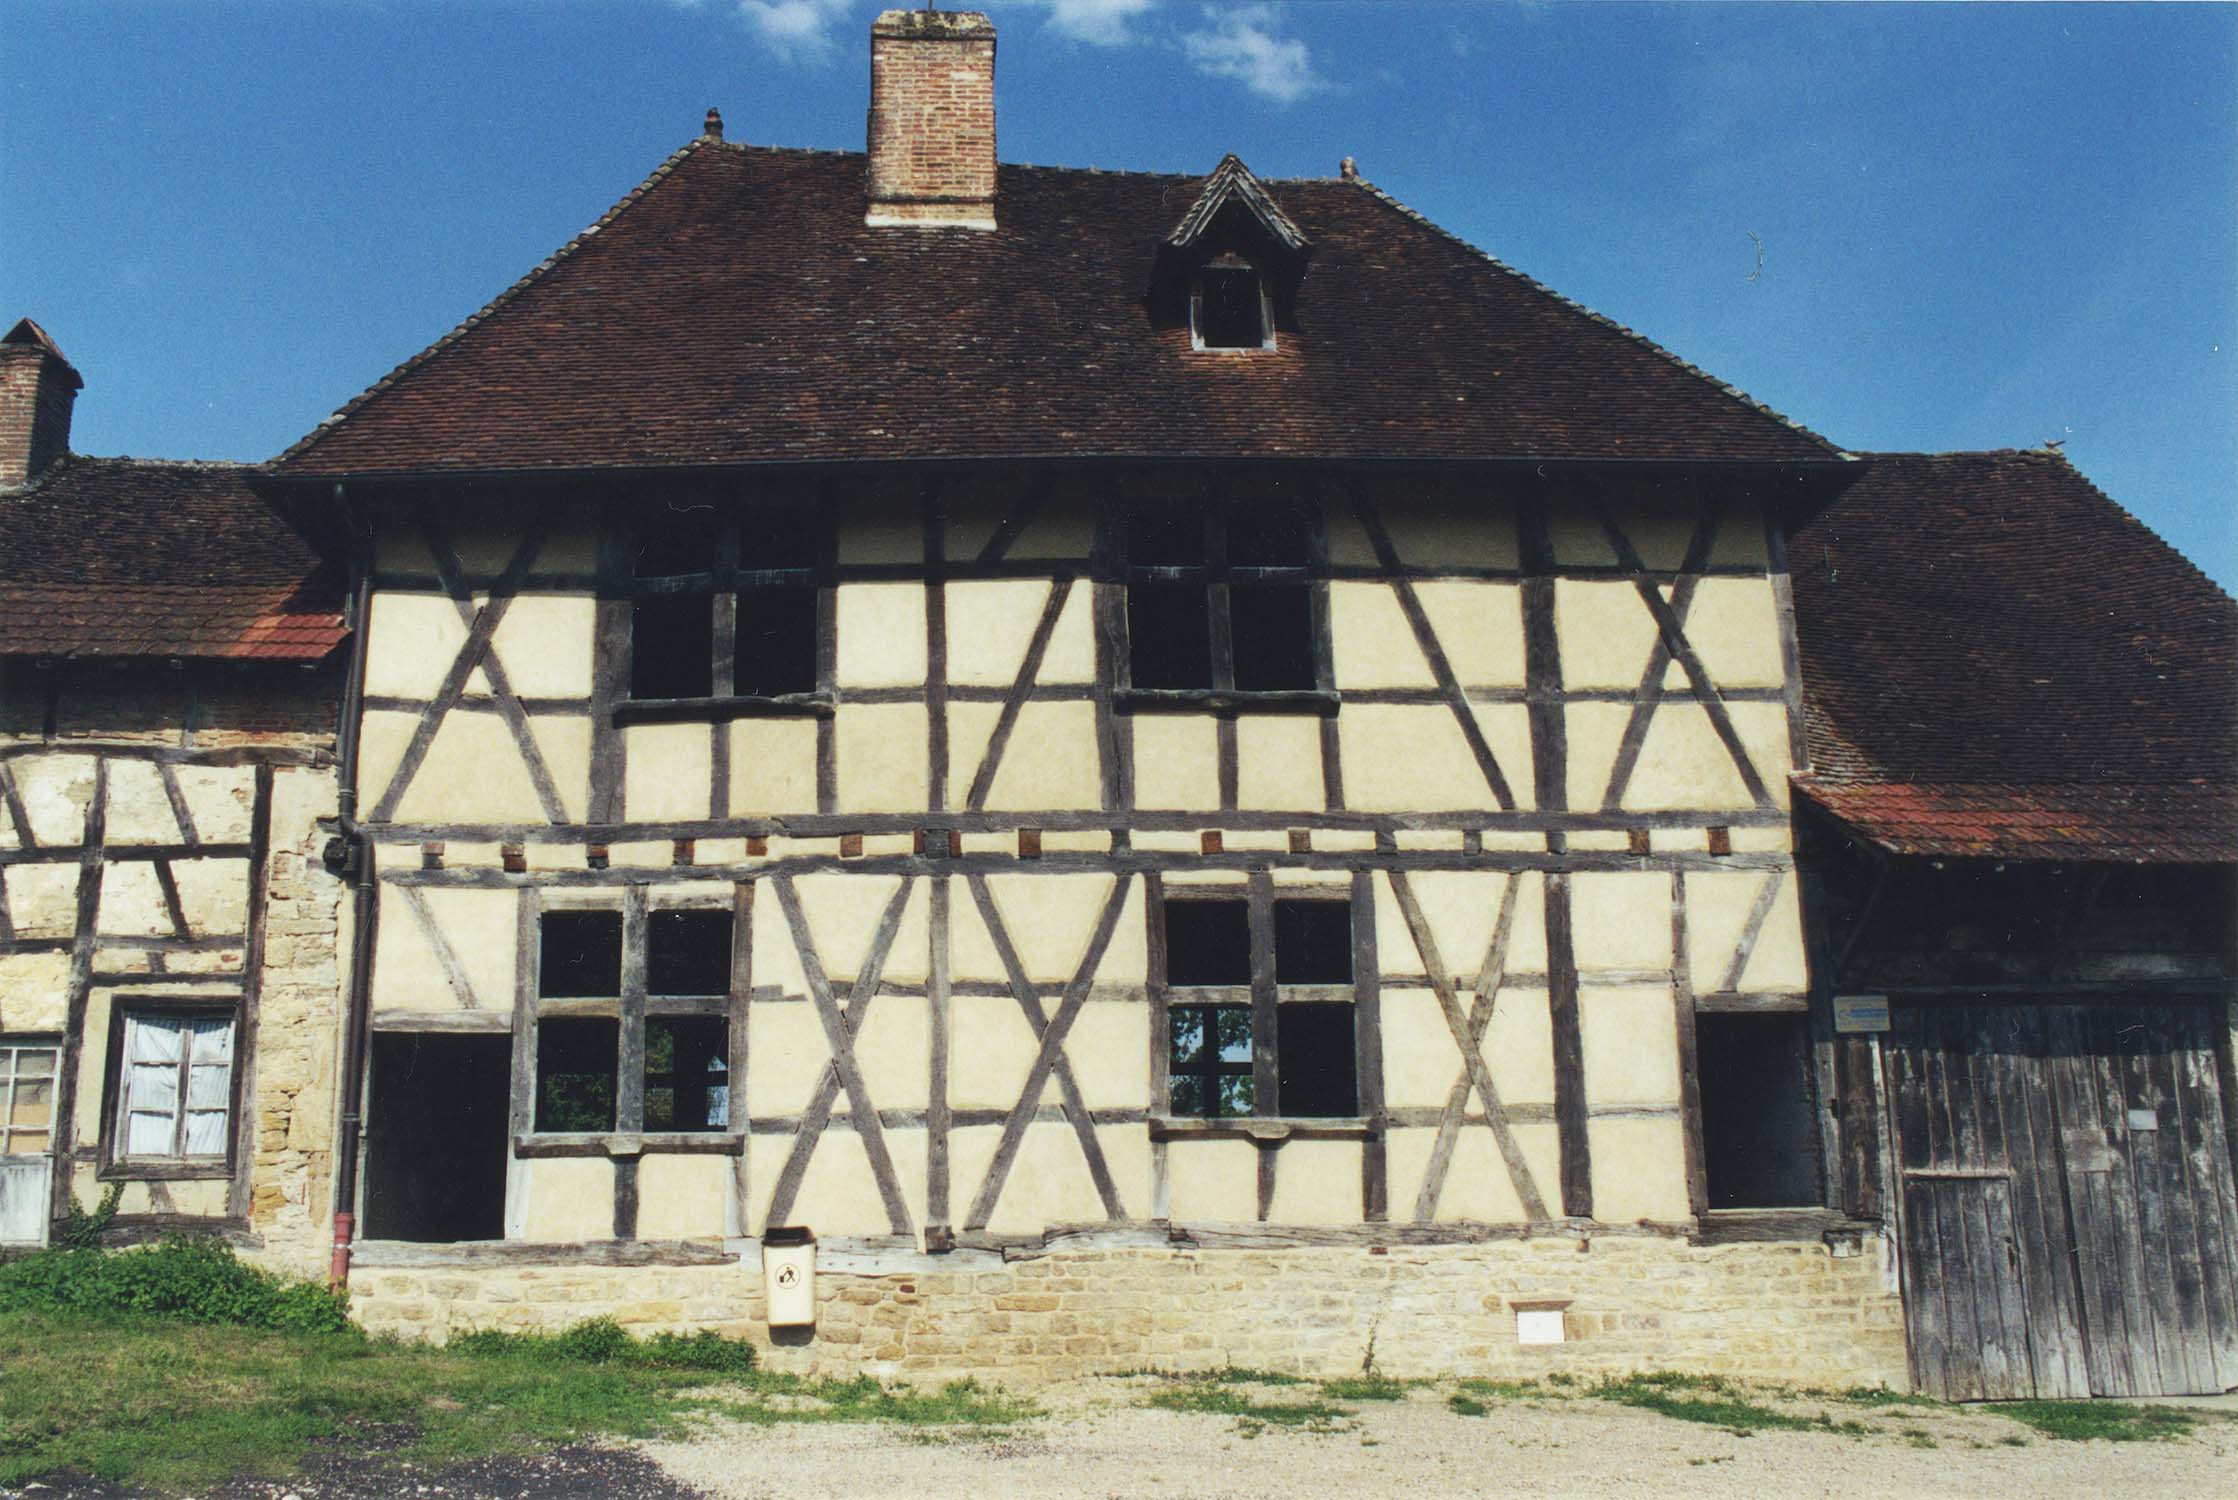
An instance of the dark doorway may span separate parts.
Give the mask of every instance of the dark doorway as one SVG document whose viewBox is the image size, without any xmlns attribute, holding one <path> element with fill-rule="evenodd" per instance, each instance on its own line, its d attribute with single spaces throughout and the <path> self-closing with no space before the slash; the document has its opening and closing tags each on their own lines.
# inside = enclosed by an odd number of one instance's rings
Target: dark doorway
<svg viewBox="0 0 2238 1500">
<path fill-rule="evenodd" d="M 363 1232 L 364 1238 L 428 1242 L 502 1239 L 508 1146 L 507 1123 L 512 1043 L 507 1035 L 376 1033 L 372 1039 Z"/>
<path fill-rule="evenodd" d="M 1696 1018 L 1704 1161 L 1711 1209 L 1795 1207 L 1813 1205 L 1819 1198 L 1806 1017 L 1800 1013 L 1742 1014 L 1700 1013 Z"/>
</svg>

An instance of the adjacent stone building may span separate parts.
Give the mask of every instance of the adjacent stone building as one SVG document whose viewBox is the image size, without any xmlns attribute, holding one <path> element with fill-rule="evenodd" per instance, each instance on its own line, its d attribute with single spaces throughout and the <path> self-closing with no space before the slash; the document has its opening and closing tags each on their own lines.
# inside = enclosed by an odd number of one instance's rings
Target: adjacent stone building
<svg viewBox="0 0 2238 1500">
<path fill-rule="evenodd" d="M 1877 969 L 1853 869 L 1921 796 L 2005 822 L 1963 860 L 1984 900 L 2020 887 L 2014 831 L 2099 811 L 2056 855 L 2067 883 L 2122 892 L 2113 861 L 2231 866 L 2231 602 L 2050 455 L 1926 459 L 1849 454 L 1442 232 L 1358 177 L 1264 181 L 1231 156 L 1203 179 L 997 165 L 991 26 L 980 16 L 893 11 L 875 27 L 868 155 L 734 145 L 716 119 L 578 240 L 261 470 L 49 458 L 0 504 L 10 748 L 19 781 L 107 740 L 162 740 L 158 768 L 217 752 L 196 682 L 265 717 L 222 744 L 251 785 L 239 925 L 187 909 L 188 816 L 137 843 L 0 822 L 13 928 L 1 933 L 0 1048 L 60 1058 L 55 1212 L 111 1167 L 97 1128 L 136 1129 L 139 1078 L 176 1067 L 180 1162 L 217 1181 L 206 1133 L 228 1131 L 225 1190 L 147 1187 L 130 1224 L 201 1213 L 277 1262 L 346 1276 L 364 1322 L 429 1335 L 612 1314 L 633 1327 L 716 1326 L 764 1338 L 789 1367 L 1023 1375 L 1234 1362 L 1318 1372 L 1686 1367 L 1990 1394 L 2065 1387 L 2028 1341 L 2059 1306 L 2034 1157 L 1931 1158 L 1904 1110 L 1949 1105 L 1942 1018 L 1987 1004 L 2049 1036 L 2071 1010 L 2174 1017 L 2125 1120 L 2166 1094 L 2188 1167 L 2108 1139 L 2106 1162 L 2190 1234 L 2095 1248 L 2135 1272 L 2101 1298 L 2176 1353 L 2124 1390 L 2238 1382 L 2227 913 L 2106 927 L 2095 968 L 2015 954 L 2011 976 Z M 162 502 L 116 487 L 192 473 L 231 563 L 113 538 L 72 600 L 257 600 L 230 638 L 291 662 L 215 674 L 172 633 L 42 635 L 52 511 Z M 2051 489 L 2040 523 L 2128 561 L 2064 632 L 2010 632 L 2005 655 L 1903 648 L 1921 576 L 1952 606 L 1923 636 L 1949 644 L 2043 561 L 2005 525 Z M 92 1037 L 128 995 L 186 989 L 239 1039 L 222 1122 L 191 1058 Z M 2049 720 L 2022 686 L 2080 653 L 2136 729 L 2053 775 L 2025 757 Z M 1968 766 L 1893 751 L 1921 685 L 1967 670 L 1999 713 L 1959 735 Z M 768 1330 L 761 1249 L 806 1229 L 819 1243 L 814 1327 Z M 124 990 L 91 913 L 134 860 L 151 866 Z M 1953 1361 L 1957 1296 L 2015 1314 L 2021 1365 Z M 1959 1275 L 2019 1195 L 2044 1253 L 1985 1289 Z M 1958 493 L 1989 509 L 1932 533 L 1890 518 Z M 105 693 L 98 730 L 18 687 Z M 2143 642 L 2118 610 L 2148 578 L 2161 635 Z M 1915 916 L 1893 946 L 1954 947 Z M 2160 1299 L 2148 1256 L 2187 1289 Z"/>
</svg>

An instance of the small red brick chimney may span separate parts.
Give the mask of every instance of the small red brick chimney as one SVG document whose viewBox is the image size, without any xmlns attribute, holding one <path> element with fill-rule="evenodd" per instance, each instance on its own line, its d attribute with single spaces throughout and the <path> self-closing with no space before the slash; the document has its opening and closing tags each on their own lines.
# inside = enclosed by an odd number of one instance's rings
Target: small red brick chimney
<svg viewBox="0 0 2238 1500">
<path fill-rule="evenodd" d="M 869 175 L 868 225 L 995 229 L 996 176 L 994 101 L 995 29 L 983 13 L 895 9 L 882 13 L 873 24 L 871 96 L 868 127 Z"/>
<path fill-rule="evenodd" d="M 82 387 L 82 379 L 46 333 L 27 317 L 0 338 L 0 489 L 19 488 L 68 451 L 71 419 L 76 392 Z"/>
</svg>

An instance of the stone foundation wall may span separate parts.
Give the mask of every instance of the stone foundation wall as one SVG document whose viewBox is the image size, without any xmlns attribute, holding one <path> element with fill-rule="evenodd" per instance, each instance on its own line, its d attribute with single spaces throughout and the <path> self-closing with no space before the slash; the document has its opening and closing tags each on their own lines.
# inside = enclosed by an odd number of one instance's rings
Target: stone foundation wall
<svg viewBox="0 0 2238 1500">
<path fill-rule="evenodd" d="M 1545 1238 L 1442 1247 L 1061 1251 L 1008 1263 L 990 1253 L 911 1258 L 908 1271 L 818 1274 L 819 1321 L 810 1339 L 772 1346 L 754 1252 L 744 1266 L 629 1267 L 505 1265 L 450 1268 L 361 1267 L 353 1277 L 353 1313 L 369 1330 L 437 1340 L 474 1328 L 549 1329 L 608 1315 L 638 1334 L 708 1327 L 761 1344 L 767 1367 L 806 1374 L 870 1374 L 922 1381 L 968 1375 L 1017 1383 L 1147 1369 L 1182 1370 L 1242 1365 L 1317 1377 L 1359 1373 L 1372 1351 L 1375 1369 L 1397 1376 L 1684 1370 L 1838 1386 L 1908 1383 L 1901 1307 L 1883 1241 L 1868 1235 L 1861 1254 L 1837 1258 L 1818 1242 L 1698 1246 L 1660 1237 Z M 1569 1300 L 1567 1343 L 1519 1345 L 1512 1303 Z"/>
</svg>

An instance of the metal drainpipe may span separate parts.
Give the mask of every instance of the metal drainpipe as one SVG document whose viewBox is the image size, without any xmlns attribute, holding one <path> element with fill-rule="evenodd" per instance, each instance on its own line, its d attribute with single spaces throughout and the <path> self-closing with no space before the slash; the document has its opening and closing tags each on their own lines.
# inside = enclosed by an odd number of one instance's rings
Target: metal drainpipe
<svg viewBox="0 0 2238 1500">
<path fill-rule="evenodd" d="M 340 1061 L 341 1107 L 336 1151 L 330 1284 L 340 1290 L 348 1286 L 353 1237 L 376 912 L 375 862 L 372 844 L 357 821 L 358 758 L 369 635 L 372 537 L 369 527 L 353 539 L 351 607 L 352 656 L 338 728 L 338 824 L 341 868 L 353 872 L 353 950 L 345 1008 L 343 1056 Z M 347 517 L 343 486 L 337 483 L 333 494 Z"/>
</svg>

